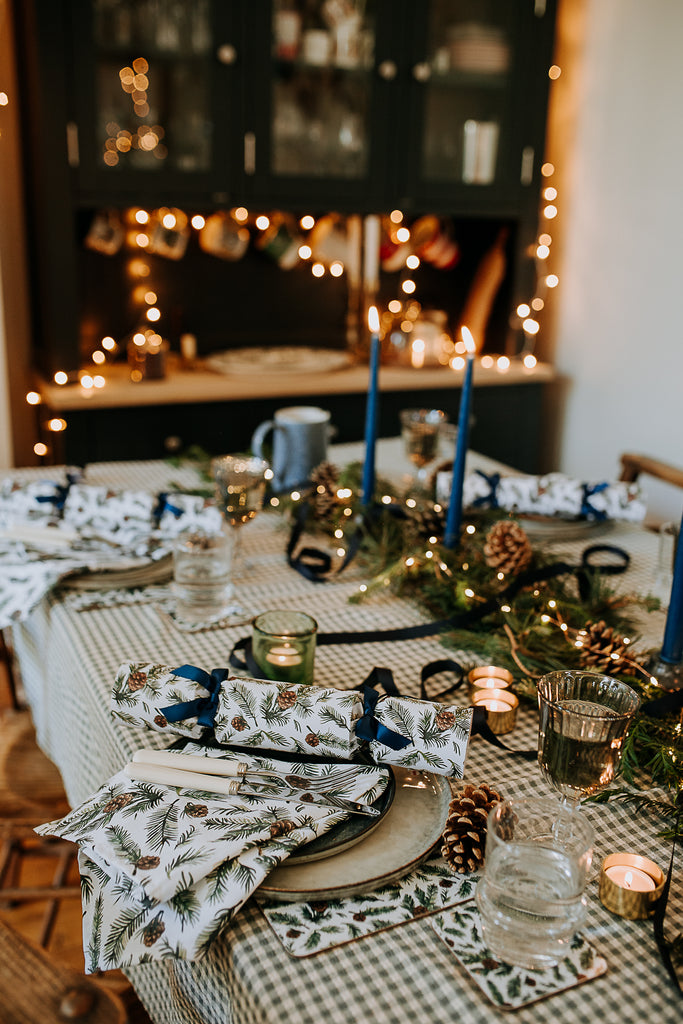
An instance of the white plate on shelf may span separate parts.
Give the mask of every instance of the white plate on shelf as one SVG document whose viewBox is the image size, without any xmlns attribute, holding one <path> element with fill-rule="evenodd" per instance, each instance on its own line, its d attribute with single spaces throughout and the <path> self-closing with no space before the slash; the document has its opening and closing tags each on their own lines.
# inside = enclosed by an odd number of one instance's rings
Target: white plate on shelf
<svg viewBox="0 0 683 1024">
<path fill-rule="evenodd" d="M 328 349 L 300 346 L 276 346 L 274 347 L 254 347 L 229 350 L 212 354 L 203 361 L 207 368 L 219 373 L 230 374 L 298 373 L 303 372 L 327 372 L 344 368 L 351 364 L 351 354 L 343 350 Z"/>
<path fill-rule="evenodd" d="M 396 788 L 392 804 L 380 823 L 366 838 L 336 855 L 300 865 L 291 865 L 286 862 L 269 874 L 256 893 L 265 898 L 288 902 L 341 898 L 370 891 L 403 877 L 421 863 L 442 834 L 448 816 L 451 788 L 446 778 L 421 771 L 412 771 L 393 766 Z"/>
</svg>

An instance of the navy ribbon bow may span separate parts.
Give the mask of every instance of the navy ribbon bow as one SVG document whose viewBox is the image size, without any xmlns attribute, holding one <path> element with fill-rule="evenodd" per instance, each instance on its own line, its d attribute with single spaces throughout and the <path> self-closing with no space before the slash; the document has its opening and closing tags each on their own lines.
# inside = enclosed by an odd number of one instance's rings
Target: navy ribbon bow
<svg viewBox="0 0 683 1024">
<path fill-rule="evenodd" d="M 208 727 L 213 727 L 221 685 L 229 676 L 229 669 L 213 669 L 211 673 L 190 665 L 183 665 L 172 670 L 174 674 L 201 684 L 210 694 L 206 697 L 201 697 L 171 705 L 159 710 L 169 722 L 175 722 L 196 716 L 198 724 Z"/>
<path fill-rule="evenodd" d="M 490 488 L 489 494 L 478 497 L 471 503 L 471 507 L 480 507 L 484 506 L 494 509 L 500 508 L 497 496 L 497 490 L 502 476 L 498 473 L 494 473 L 489 475 L 479 469 L 475 472 L 485 479 Z"/>
<path fill-rule="evenodd" d="M 375 716 L 375 709 L 380 696 L 373 686 L 380 682 L 388 692 L 398 694 L 390 670 L 386 669 L 375 668 L 361 687 L 364 702 L 363 711 L 363 716 L 357 720 L 355 727 L 356 736 L 360 739 L 370 741 L 375 740 L 387 746 L 393 750 L 400 750 L 412 744 L 412 740 L 384 726 Z"/>
<path fill-rule="evenodd" d="M 609 486 L 607 481 L 596 485 L 582 484 L 582 491 L 581 515 L 594 519 L 598 521 L 603 521 L 607 519 L 607 515 L 605 511 L 597 509 L 592 505 L 589 499 L 595 494 L 601 493 Z"/>
<path fill-rule="evenodd" d="M 39 495 L 36 500 L 40 503 L 50 503 L 54 505 L 56 511 L 63 511 L 67 496 L 72 485 L 79 483 L 82 477 L 82 472 L 79 468 L 78 470 L 66 473 L 67 484 L 55 484 L 55 493 L 52 495 Z"/>
<path fill-rule="evenodd" d="M 183 514 L 183 510 L 171 504 L 168 498 L 168 492 L 160 492 L 157 497 L 157 502 L 152 514 L 153 521 L 158 525 L 164 512 L 169 511 L 177 519 Z"/>
</svg>

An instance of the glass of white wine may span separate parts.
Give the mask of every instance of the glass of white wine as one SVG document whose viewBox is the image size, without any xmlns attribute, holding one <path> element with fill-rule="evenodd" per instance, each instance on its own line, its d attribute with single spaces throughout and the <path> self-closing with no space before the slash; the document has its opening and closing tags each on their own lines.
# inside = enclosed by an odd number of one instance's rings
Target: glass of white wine
<svg viewBox="0 0 683 1024">
<path fill-rule="evenodd" d="M 538 681 L 539 722 L 538 759 L 543 776 L 560 796 L 564 805 L 571 809 L 577 809 L 582 797 L 594 794 L 611 783 L 619 771 L 624 741 L 640 702 L 639 695 L 632 687 L 612 677 L 593 672 L 573 669 L 550 672 Z"/>
<path fill-rule="evenodd" d="M 262 508 L 267 484 L 273 474 L 268 463 L 263 459 L 243 454 L 217 456 L 211 460 L 211 472 L 214 484 L 215 501 L 226 524 L 233 534 L 232 562 L 231 575 L 233 580 L 243 578 L 246 567 L 243 563 L 240 539 L 242 526 L 254 518 Z"/>
<path fill-rule="evenodd" d="M 428 478 L 428 468 L 436 459 L 439 454 L 440 438 L 442 427 L 447 421 L 446 413 L 438 409 L 422 409 L 414 408 L 400 411 L 401 431 L 405 452 L 413 466 L 417 468 L 416 479 L 419 485 L 425 486 Z"/>
</svg>

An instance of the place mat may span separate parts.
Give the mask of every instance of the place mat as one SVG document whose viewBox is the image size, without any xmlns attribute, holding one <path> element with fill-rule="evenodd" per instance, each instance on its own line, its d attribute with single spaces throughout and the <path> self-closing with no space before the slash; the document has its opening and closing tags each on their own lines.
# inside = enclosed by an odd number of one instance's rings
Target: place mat
<svg viewBox="0 0 683 1024">
<path fill-rule="evenodd" d="M 256 902 L 276 936 L 292 957 L 309 957 L 338 946 L 347 944 L 440 911 L 463 901 L 470 900 L 475 889 L 477 875 L 454 874 L 435 848 L 433 855 L 408 875 L 394 883 L 381 887 L 368 894 L 341 899 L 283 904 L 262 899 L 257 891 Z"/>
<path fill-rule="evenodd" d="M 570 954 L 556 966 L 544 971 L 532 971 L 505 963 L 495 958 L 483 942 L 481 920 L 474 900 L 470 900 L 454 908 L 430 917 L 428 924 L 447 945 L 481 991 L 499 1009 L 513 1011 L 603 975 L 607 969 L 607 962 L 584 938 L 577 934 L 573 940 Z"/>
</svg>

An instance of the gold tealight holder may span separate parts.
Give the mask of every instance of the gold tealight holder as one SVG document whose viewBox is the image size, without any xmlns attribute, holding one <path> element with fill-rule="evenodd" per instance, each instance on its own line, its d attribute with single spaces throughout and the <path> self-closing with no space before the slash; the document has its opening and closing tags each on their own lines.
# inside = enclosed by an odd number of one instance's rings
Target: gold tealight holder
<svg viewBox="0 0 683 1024">
<path fill-rule="evenodd" d="M 624 853 L 615 853 L 605 858 L 602 864 L 599 880 L 599 898 L 603 905 L 613 913 L 630 920 L 644 919 L 653 915 L 656 904 L 662 893 L 665 880 L 663 872 L 653 861 L 639 855 Z"/>
<path fill-rule="evenodd" d="M 482 689 L 493 689 L 504 690 L 510 687 L 513 681 L 513 676 L 507 669 L 497 666 L 487 665 L 489 666 L 480 666 L 473 669 L 468 673 L 468 681 L 470 697 L 473 698 L 475 692 Z"/>
<path fill-rule="evenodd" d="M 500 735 L 510 732 L 514 729 L 516 722 L 517 709 L 519 704 L 517 697 L 507 689 L 496 689 L 487 687 L 474 692 L 472 700 L 475 706 L 484 707 L 486 711 L 486 718 L 488 726 L 495 735 Z"/>
</svg>

